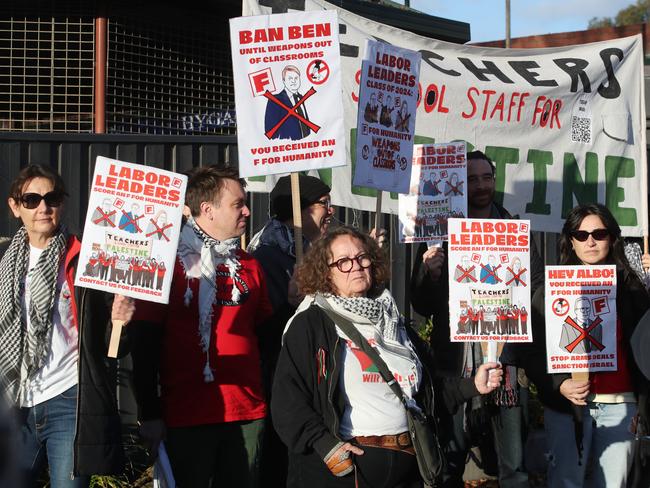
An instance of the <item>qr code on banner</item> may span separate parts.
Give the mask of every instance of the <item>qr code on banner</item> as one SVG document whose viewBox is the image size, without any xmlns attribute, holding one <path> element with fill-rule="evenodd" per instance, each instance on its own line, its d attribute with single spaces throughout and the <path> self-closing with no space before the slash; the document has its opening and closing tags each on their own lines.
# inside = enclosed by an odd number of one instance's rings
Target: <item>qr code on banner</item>
<svg viewBox="0 0 650 488">
<path fill-rule="evenodd" d="M 591 143 L 591 118 L 572 116 L 571 125 L 571 138 L 572 142 L 579 142 L 589 144 Z"/>
</svg>

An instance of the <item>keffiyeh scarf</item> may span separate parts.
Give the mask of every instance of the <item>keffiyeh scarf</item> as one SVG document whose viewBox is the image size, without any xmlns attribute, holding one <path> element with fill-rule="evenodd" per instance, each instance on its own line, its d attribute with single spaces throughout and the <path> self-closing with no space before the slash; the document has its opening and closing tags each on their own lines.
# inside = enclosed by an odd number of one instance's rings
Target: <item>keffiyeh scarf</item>
<svg viewBox="0 0 650 488">
<path fill-rule="evenodd" d="M 0 352 L 0 385 L 7 400 L 12 405 L 18 404 L 21 390 L 32 377 L 44 366 L 49 354 L 52 332 L 52 320 L 54 303 L 56 298 L 57 280 L 62 258 L 64 259 L 68 235 L 66 228 L 62 225 L 52 238 L 32 269 L 27 271 L 30 249 L 26 227 L 22 226 L 17 232 L 0 262 Z M 23 311 L 24 286 L 27 273 L 29 278 L 30 301 L 28 311 Z M 28 312 L 31 325 L 28 330 L 23 314 Z"/>
<path fill-rule="evenodd" d="M 231 295 L 231 300 L 235 303 L 239 301 L 241 293 L 236 285 L 235 279 L 241 267 L 237 253 L 240 243 L 239 237 L 219 241 L 206 234 L 198 225 L 194 219 L 190 217 L 181 232 L 177 253 L 185 272 L 188 282 L 184 298 L 185 306 L 189 306 L 193 297 L 192 291 L 189 285 L 189 280 L 199 278 L 199 326 L 198 334 L 201 347 L 206 356 L 206 360 L 203 373 L 205 383 L 214 382 L 214 376 L 210 365 L 209 350 L 213 319 L 213 307 L 216 301 L 217 293 L 216 271 L 218 266 L 223 264 L 227 268 L 233 283 Z"/>
<path fill-rule="evenodd" d="M 414 348 L 407 334 L 404 323 L 393 297 L 387 289 L 378 298 L 357 297 L 351 298 L 325 294 L 324 298 L 333 310 L 347 318 L 355 325 L 360 323 L 360 318 L 373 326 L 373 338 L 379 346 L 379 354 L 383 349 L 410 362 L 414 365 L 416 374 L 415 385 L 419 384 L 421 376 L 421 365 Z M 390 354 L 382 357 L 391 371 L 398 369 L 392 364 Z M 407 397 L 411 397 L 412 392 L 404 391 Z M 360 331 L 367 339 L 371 339 L 361 330 Z"/>
</svg>

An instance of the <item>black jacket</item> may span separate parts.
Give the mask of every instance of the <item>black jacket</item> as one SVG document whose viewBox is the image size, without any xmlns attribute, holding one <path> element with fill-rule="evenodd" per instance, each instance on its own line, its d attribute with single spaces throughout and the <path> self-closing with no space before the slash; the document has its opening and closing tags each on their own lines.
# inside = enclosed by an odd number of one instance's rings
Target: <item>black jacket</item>
<svg viewBox="0 0 650 488">
<path fill-rule="evenodd" d="M 326 467 L 323 461 L 341 440 L 339 436 L 339 420 L 344 410 L 344 400 L 339 387 L 341 355 L 343 345 L 330 318 L 315 304 L 295 317 L 285 336 L 276 371 L 271 404 L 274 427 L 290 452 L 290 473 L 288 486 L 298 486 L 306 481 L 291 471 L 300 470 L 305 465 Z M 458 405 L 479 394 L 472 380 L 437 376 L 430 349 L 411 328 L 407 327 L 409 335 L 423 366 L 423 378 L 416 400 L 429 416 L 433 416 L 434 407 L 452 410 Z M 434 391 L 443 400 L 434 403 Z"/>
<path fill-rule="evenodd" d="M 411 303 L 416 312 L 425 317 L 431 317 L 433 322 L 433 329 L 431 337 L 431 345 L 434 349 L 437 369 L 446 374 L 453 376 L 460 376 L 464 368 L 463 358 L 464 342 L 450 342 L 449 315 L 449 283 L 447 241 L 444 245 L 445 257 L 440 278 L 436 281 L 432 280 L 421 258 L 428 248 L 424 243 L 419 245 L 415 261 L 411 281 L 410 289 Z M 531 272 L 531 293 L 544 285 L 544 264 L 533 241 L 531 240 L 530 262 Z M 494 205 L 498 218 L 507 219 L 513 218 L 507 210 L 496 204 Z"/>
<path fill-rule="evenodd" d="M 73 468 L 75 475 L 110 474 L 117 474 L 123 471 L 125 460 L 122 444 L 121 423 L 117 408 L 116 387 L 116 360 L 107 357 L 108 345 L 111 329 L 111 311 L 113 295 L 101 291 L 74 286 L 76 307 L 75 311 L 79 326 L 78 393 L 74 447 Z M 71 262 L 72 268 L 76 271 L 78 255 L 78 240 L 76 245 L 68 246 L 68 253 L 76 253 Z M 0 260 L 9 246 L 10 241 L 0 244 Z M 126 353 L 128 348 L 121 343 L 120 354 Z M 126 342 L 126 334 L 123 332 L 122 342 Z"/>
</svg>

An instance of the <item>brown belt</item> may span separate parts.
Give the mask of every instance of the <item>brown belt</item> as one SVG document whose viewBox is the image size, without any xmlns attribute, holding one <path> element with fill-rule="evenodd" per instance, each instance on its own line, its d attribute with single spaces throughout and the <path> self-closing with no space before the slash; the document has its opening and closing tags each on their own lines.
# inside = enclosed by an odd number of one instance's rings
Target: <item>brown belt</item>
<svg viewBox="0 0 650 488">
<path fill-rule="evenodd" d="M 370 436 L 358 436 L 354 438 L 354 441 L 361 446 L 375 447 L 405 452 L 412 455 L 415 455 L 413 444 L 409 432 L 404 432 L 396 435 Z"/>
</svg>

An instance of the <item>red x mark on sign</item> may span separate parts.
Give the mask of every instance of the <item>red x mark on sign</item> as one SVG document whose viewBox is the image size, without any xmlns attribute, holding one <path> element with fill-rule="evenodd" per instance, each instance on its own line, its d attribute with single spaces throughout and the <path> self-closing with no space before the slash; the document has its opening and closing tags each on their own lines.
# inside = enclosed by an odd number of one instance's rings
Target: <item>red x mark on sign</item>
<svg viewBox="0 0 650 488">
<path fill-rule="evenodd" d="M 566 346 L 566 350 L 571 353 L 572 353 L 579 343 L 586 339 L 590 341 L 600 352 L 606 347 L 599 342 L 589 334 L 595 327 L 602 323 L 602 319 L 598 316 L 587 328 L 583 328 L 574 321 L 571 317 L 567 317 L 564 322 L 575 328 L 579 332 L 579 336 L 572 342 Z"/>
<path fill-rule="evenodd" d="M 291 108 L 286 105 L 267 90 L 264 94 L 264 97 L 275 103 L 287 111 L 287 112 L 284 116 L 275 126 L 265 133 L 265 134 L 270 140 L 273 136 L 286 121 L 292 116 L 297 118 L 301 122 L 308 126 L 312 131 L 316 133 L 319 131 L 320 127 L 305 118 L 300 114 L 296 112 L 297 108 L 301 106 L 311 96 L 317 92 L 311 87 L 298 102 L 298 103 Z"/>
<path fill-rule="evenodd" d="M 111 212 L 105 213 L 99 206 L 95 209 L 97 210 L 102 214 L 98 218 L 93 221 L 93 223 L 98 225 L 102 222 L 104 222 L 108 223 L 111 227 L 115 227 L 115 225 L 110 219 L 116 212 L 115 210 L 109 211 Z"/>
<path fill-rule="evenodd" d="M 508 281 L 507 280 L 506 285 L 510 285 L 512 282 L 516 280 L 520 282 L 523 286 L 527 286 L 526 284 L 521 277 L 526 270 L 526 268 L 521 268 L 519 273 L 515 273 L 510 267 L 507 267 L 507 270 L 511 273 L 513 277 Z"/>
<path fill-rule="evenodd" d="M 466 270 L 461 266 L 457 264 L 456 269 L 462 273 L 462 277 L 461 275 L 456 281 L 461 282 L 466 278 L 470 279 L 472 282 L 476 282 L 476 278 L 470 274 L 475 270 L 475 266 L 472 266 Z"/>
<path fill-rule="evenodd" d="M 480 265 L 482 269 L 483 270 L 488 273 L 487 275 L 483 276 L 480 281 L 483 283 L 492 276 L 496 281 L 498 283 L 502 281 L 496 274 L 497 270 L 502 266 L 498 265 L 491 270 L 482 264 L 480 264 Z"/>
<path fill-rule="evenodd" d="M 139 219 L 143 217 L 143 215 L 138 216 L 134 218 L 133 218 L 127 214 L 123 209 L 122 212 L 125 217 L 126 217 L 127 221 L 123 223 L 123 224 L 119 226 L 120 229 L 124 229 L 131 224 L 135 226 L 136 230 L 138 233 L 142 232 L 137 222 Z"/>
<path fill-rule="evenodd" d="M 150 222 L 154 225 L 155 229 L 151 232 L 147 234 L 146 233 L 146 237 L 150 237 L 155 234 L 160 238 L 164 238 L 165 240 L 169 242 L 170 240 L 167 236 L 164 231 L 169 228 L 174 224 L 168 224 L 161 228 L 157 224 L 153 219 L 150 219 Z"/>
</svg>

